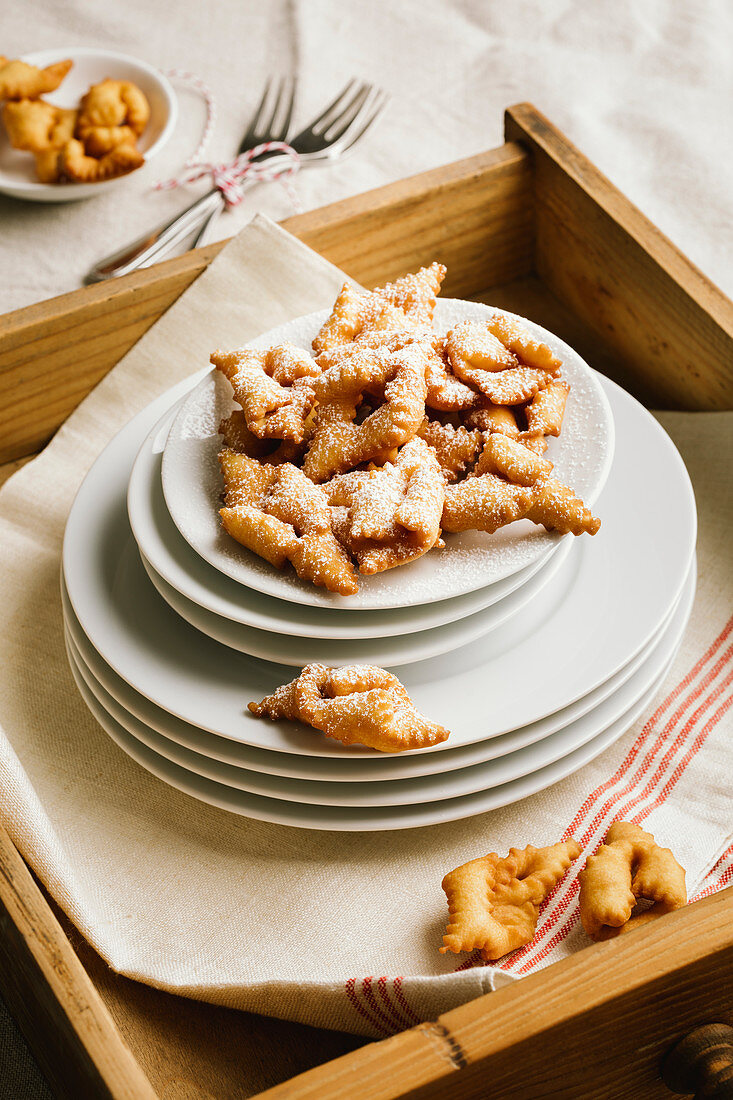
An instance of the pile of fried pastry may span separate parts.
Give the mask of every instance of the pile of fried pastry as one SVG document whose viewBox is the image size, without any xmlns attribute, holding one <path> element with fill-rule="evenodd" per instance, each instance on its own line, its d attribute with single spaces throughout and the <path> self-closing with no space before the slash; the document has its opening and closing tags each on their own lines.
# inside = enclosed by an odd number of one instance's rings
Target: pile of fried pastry
<svg viewBox="0 0 733 1100">
<path fill-rule="evenodd" d="M 128 81 L 106 79 L 90 88 L 76 109 L 59 108 L 41 97 L 57 89 L 72 67 L 71 60 L 61 61 L 42 69 L 20 60 L 9 60 L 0 55 L 0 102 L 4 101 L 3 120 L 11 146 L 34 155 L 37 176 L 42 183 L 73 182 L 100 182 L 126 174 L 140 167 L 145 160 L 137 147 L 137 141 L 147 125 L 150 115 L 149 103 L 140 88 Z"/>
<path fill-rule="evenodd" d="M 553 465 L 545 456 L 547 437 L 559 435 L 570 387 L 561 374 L 562 361 L 515 320 L 499 312 L 486 321 L 463 320 L 442 334 L 432 328 L 433 312 L 446 268 L 435 263 L 366 294 L 344 284 L 330 315 L 313 341 L 313 354 L 291 344 L 213 353 L 211 363 L 229 379 L 238 408 L 219 425 L 226 444 L 219 457 L 224 479 L 223 528 L 239 542 L 281 569 L 289 561 L 302 579 L 347 596 L 358 591 L 357 571 L 367 576 L 408 563 L 444 543 L 442 533 L 475 530 L 491 533 L 522 517 L 559 533 L 594 534 L 601 525 L 571 489 L 552 476 Z"/>
</svg>

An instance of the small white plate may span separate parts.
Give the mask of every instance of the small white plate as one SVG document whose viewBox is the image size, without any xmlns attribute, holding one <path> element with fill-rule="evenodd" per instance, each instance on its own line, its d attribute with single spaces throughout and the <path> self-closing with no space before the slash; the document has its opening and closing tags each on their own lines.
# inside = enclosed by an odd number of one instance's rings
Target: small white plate
<svg viewBox="0 0 733 1100">
<path fill-rule="evenodd" d="M 282 600 L 354 611 L 413 606 L 456 597 L 494 583 L 532 564 L 556 545 L 560 537 L 524 519 L 490 535 L 480 532 L 445 535 L 446 549 L 431 552 L 407 566 L 359 579 L 359 592 L 345 598 L 301 581 L 291 568 L 280 571 L 240 545 L 223 530 L 218 512 L 222 485 L 217 456 L 223 444 L 217 425 L 235 407 L 228 381 L 217 371 L 211 371 L 183 402 L 171 428 L 164 450 L 162 469 L 163 490 L 172 519 L 188 543 L 209 564 L 248 587 Z M 545 341 L 564 362 L 563 373 L 572 387 L 560 438 L 551 440 L 547 455 L 554 462 L 556 476 L 575 490 L 590 508 L 595 503 L 610 469 L 614 445 L 613 417 L 598 377 L 569 346 L 535 323 L 518 318 L 538 338 Z M 329 312 L 321 311 L 291 321 L 258 337 L 252 346 L 267 346 L 285 341 L 307 348 Z M 436 328 L 443 331 L 461 319 L 484 320 L 498 311 L 484 304 L 439 298 L 435 315 Z"/>
<path fill-rule="evenodd" d="M 597 537 L 578 539 L 576 576 L 571 594 L 558 593 L 553 607 L 554 585 L 539 594 L 549 604 L 541 625 L 526 634 L 521 618 L 480 643 L 406 668 L 401 676 L 419 710 L 452 730 L 450 741 L 420 752 L 438 752 L 511 732 L 572 704 L 616 674 L 648 643 L 680 595 L 693 555 L 696 526 L 694 498 L 685 466 L 665 432 L 642 406 L 613 383 L 604 381 L 625 446 L 617 451 L 612 474 L 599 502 L 605 521 Z M 247 701 L 262 698 L 283 681 L 282 668 L 224 648 L 182 622 L 153 592 L 142 605 L 131 605 L 127 594 L 126 539 L 130 540 L 124 495 L 135 453 L 153 424 L 182 391 L 182 387 L 146 408 L 111 442 L 89 472 L 71 510 L 64 537 L 63 570 L 72 607 L 85 634 L 107 663 L 139 692 L 188 723 L 243 743 L 283 752 L 334 757 L 342 755 L 343 745 L 329 745 L 324 737 L 314 748 L 312 734 L 294 723 L 257 721 L 246 712 Z M 373 758 L 375 753 L 364 749 L 351 752 Z"/>
<path fill-rule="evenodd" d="M 90 692 L 72 661 L 71 668 L 80 691 L 95 717 L 118 746 L 150 773 L 177 789 L 201 801 L 237 814 L 272 823 L 322 831 L 385 831 L 427 826 L 466 818 L 519 801 L 565 778 L 593 759 L 617 740 L 647 708 L 664 680 L 666 670 L 648 691 L 618 720 L 586 744 L 544 768 L 497 787 L 462 797 L 415 805 L 361 808 L 357 807 L 324 806 L 286 801 L 249 793 L 200 776 L 161 756 L 134 737 L 109 715 Z"/>
<path fill-rule="evenodd" d="M 210 565 L 191 549 L 173 523 L 167 509 L 161 483 L 162 450 L 176 409 L 168 411 L 155 427 L 139 451 L 129 480 L 127 503 L 131 527 L 142 557 L 160 578 L 189 601 L 229 621 L 273 633 L 296 634 L 302 638 L 343 639 L 387 638 L 429 629 L 449 623 L 493 605 L 518 589 L 547 564 L 569 535 L 530 566 L 502 580 L 460 597 L 404 608 L 354 612 L 283 601 L 253 590 L 228 577 Z"/>
<path fill-rule="evenodd" d="M 175 93 L 168 79 L 159 71 L 145 62 L 124 54 L 92 47 L 57 48 L 23 55 L 22 60 L 41 68 L 66 59 L 73 60 L 73 66 L 57 90 L 42 97 L 50 103 L 66 108 L 75 108 L 91 86 L 107 78 L 131 81 L 141 89 L 150 103 L 151 117 L 137 144 L 147 163 L 153 159 L 169 139 L 176 125 L 178 109 Z M 39 202 L 62 202 L 75 201 L 103 193 L 129 179 L 129 175 L 95 183 L 73 183 L 43 184 L 36 178 L 34 157 L 30 153 L 13 149 L 10 145 L 4 127 L 0 127 L 0 192 L 12 197 Z"/>
<path fill-rule="evenodd" d="M 389 781 L 443 773 L 492 760 L 532 744 L 552 734 L 606 703 L 646 662 L 663 639 L 679 604 L 675 606 L 646 647 L 616 674 L 593 691 L 569 706 L 521 729 L 490 739 L 436 753 L 353 755 L 359 751 L 346 745 L 337 757 L 314 757 L 270 750 L 236 742 L 191 725 L 163 710 L 137 692 L 111 669 L 85 636 L 69 604 L 62 582 L 62 599 L 66 629 L 76 651 L 97 682 L 129 713 L 166 738 L 209 758 L 264 773 L 292 778 L 336 782 Z"/>
<path fill-rule="evenodd" d="M 314 805 L 369 807 L 410 805 L 461 797 L 497 787 L 545 767 L 590 741 L 634 706 L 668 669 L 682 639 L 694 601 L 695 579 L 693 571 L 677 609 L 662 639 L 642 666 L 607 702 L 554 734 L 528 747 L 478 765 L 444 773 L 385 783 L 377 781 L 339 783 L 278 777 L 220 762 L 185 748 L 159 734 L 125 710 L 95 679 L 67 633 L 67 653 L 89 690 L 106 713 L 138 740 L 165 758 L 201 776 L 250 793 Z"/>
<path fill-rule="evenodd" d="M 299 668 L 314 662 L 330 665 L 343 664 L 372 664 L 397 667 L 433 658 L 484 638 L 525 612 L 525 630 L 534 618 L 541 615 L 545 603 L 537 598 L 546 586 L 557 585 L 552 597 L 554 602 L 557 593 L 569 590 L 575 571 L 571 562 L 563 575 L 559 575 L 571 551 L 577 549 L 571 540 L 564 540 L 547 565 L 526 583 L 504 599 L 483 610 L 435 628 L 393 637 L 353 640 L 334 640 L 257 630 L 214 614 L 184 597 L 157 575 L 142 555 L 141 562 L 148 579 L 170 607 L 187 622 L 214 640 L 235 650 L 267 661 Z M 132 570 L 135 575 L 135 591 L 144 596 L 145 582 L 138 570 Z M 131 577 L 130 598 L 135 599 Z"/>
</svg>

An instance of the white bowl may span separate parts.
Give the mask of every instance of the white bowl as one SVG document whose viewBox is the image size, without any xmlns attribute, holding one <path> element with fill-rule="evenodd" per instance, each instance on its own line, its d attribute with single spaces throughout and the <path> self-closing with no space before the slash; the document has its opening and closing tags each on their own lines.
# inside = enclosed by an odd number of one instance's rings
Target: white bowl
<svg viewBox="0 0 733 1100">
<path fill-rule="evenodd" d="M 68 108 L 76 107 L 90 86 L 108 78 L 133 81 L 145 94 L 150 104 L 151 118 L 137 145 L 148 163 L 163 148 L 175 128 L 178 110 L 175 92 L 166 77 L 152 66 L 135 58 L 112 51 L 87 46 L 45 50 L 23 55 L 23 60 L 41 68 L 68 58 L 73 61 L 73 67 L 55 92 L 43 96 L 49 103 Z M 10 145 L 4 127 L 0 126 L 0 192 L 13 197 L 40 202 L 63 202 L 74 201 L 100 194 L 128 178 L 124 176 L 96 183 L 64 183 L 44 184 L 37 181 L 33 154 L 15 150 Z"/>
</svg>

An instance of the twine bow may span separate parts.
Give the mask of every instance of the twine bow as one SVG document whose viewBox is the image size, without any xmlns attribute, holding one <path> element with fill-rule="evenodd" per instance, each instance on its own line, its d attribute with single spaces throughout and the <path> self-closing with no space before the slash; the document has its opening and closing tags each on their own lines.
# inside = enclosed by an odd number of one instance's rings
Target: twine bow
<svg viewBox="0 0 733 1100">
<path fill-rule="evenodd" d="M 285 188 L 294 206 L 298 208 L 298 200 L 288 181 L 300 168 L 300 158 L 295 149 L 283 142 L 273 141 L 262 143 L 242 153 L 233 161 L 218 164 L 200 161 L 188 164 L 180 176 L 155 184 L 156 189 L 169 190 L 210 176 L 214 186 L 220 191 L 228 207 L 234 207 L 242 201 L 244 181 L 257 182 L 279 181 Z M 257 159 L 263 154 L 283 154 L 276 157 L 268 156 L 261 160 Z"/>
</svg>

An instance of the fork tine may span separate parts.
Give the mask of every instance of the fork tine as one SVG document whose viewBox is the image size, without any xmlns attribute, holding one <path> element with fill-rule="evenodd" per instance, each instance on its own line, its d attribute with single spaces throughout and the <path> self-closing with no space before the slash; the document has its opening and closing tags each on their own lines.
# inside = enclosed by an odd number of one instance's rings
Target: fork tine
<svg viewBox="0 0 733 1100">
<path fill-rule="evenodd" d="M 250 121 L 248 133 L 252 134 L 256 132 L 262 124 L 262 117 L 272 84 L 271 78 L 267 79 L 261 99 Z"/>
<path fill-rule="evenodd" d="M 288 82 L 290 89 L 289 101 L 286 108 L 285 118 L 279 131 L 279 135 L 275 140 L 283 141 L 287 138 L 291 125 L 294 108 L 296 91 L 297 87 L 297 82 L 295 78 L 290 78 Z"/>
<path fill-rule="evenodd" d="M 369 96 L 373 90 L 373 86 L 365 85 L 353 98 L 346 108 L 335 118 L 329 122 L 322 132 L 330 143 L 337 141 L 343 136 L 356 119 Z M 333 129 L 338 126 L 338 129 Z"/>
<path fill-rule="evenodd" d="M 354 93 L 355 88 L 360 88 L 363 86 L 353 77 L 345 86 L 335 99 L 326 107 L 316 119 L 312 120 L 308 130 L 312 131 L 326 123 L 333 112 L 342 105 L 346 97 Z"/>
<path fill-rule="evenodd" d="M 362 122 L 363 112 L 353 122 L 347 133 L 343 135 L 344 139 L 340 146 L 340 152 L 344 153 L 357 143 L 366 132 L 384 111 L 389 101 L 389 95 L 384 92 L 378 92 L 368 108 L 372 113 Z"/>
<path fill-rule="evenodd" d="M 282 114 L 287 95 L 287 91 L 290 86 L 290 109 L 292 109 L 292 101 L 293 97 L 292 86 L 292 81 L 288 78 L 282 78 L 279 82 L 275 99 L 270 118 L 262 133 L 263 137 L 267 136 L 270 140 L 281 140 L 280 134 L 281 128 L 276 121 Z"/>
</svg>

